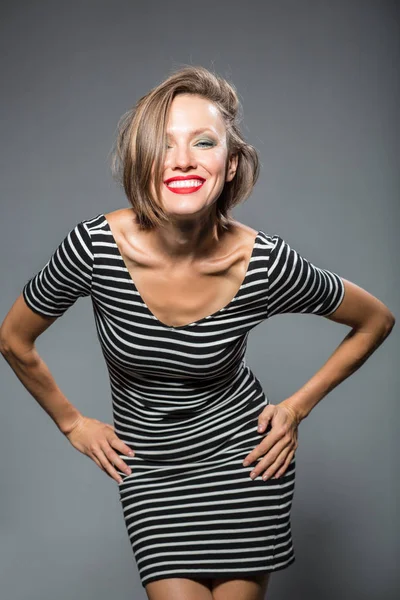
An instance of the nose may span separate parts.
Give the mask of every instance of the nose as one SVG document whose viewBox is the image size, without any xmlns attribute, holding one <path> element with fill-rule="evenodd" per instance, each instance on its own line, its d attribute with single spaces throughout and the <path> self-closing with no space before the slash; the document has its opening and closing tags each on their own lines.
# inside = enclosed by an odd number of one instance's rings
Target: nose
<svg viewBox="0 0 400 600">
<path fill-rule="evenodd" d="M 196 168 L 197 164 L 196 160 L 194 156 L 189 147 L 184 145 L 180 145 L 169 149 L 167 155 L 167 163 L 170 168 L 180 168 L 186 170 L 190 168 Z"/>
</svg>

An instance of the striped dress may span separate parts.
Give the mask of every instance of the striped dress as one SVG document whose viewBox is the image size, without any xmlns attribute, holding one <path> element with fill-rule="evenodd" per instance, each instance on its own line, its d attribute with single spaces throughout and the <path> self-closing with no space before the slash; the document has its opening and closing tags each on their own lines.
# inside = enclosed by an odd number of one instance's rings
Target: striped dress
<svg viewBox="0 0 400 600">
<path fill-rule="evenodd" d="M 258 379 L 246 363 L 245 356 L 248 335 L 253 328 L 272 316 L 282 313 L 310 313 L 327 316 L 338 307 L 344 296 L 344 282 L 337 274 L 313 265 L 279 236 L 258 231 L 245 277 L 235 297 L 219 311 L 186 325 L 171 327 L 158 320 L 146 305 L 129 273 L 103 213 L 78 223 L 67 235 L 41 270 L 26 283 L 22 292 L 26 303 L 33 311 L 46 316 L 59 317 L 81 296 L 91 296 L 97 334 L 109 373 L 115 434 L 136 452 L 134 458 L 119 454 L 133 471 L 129 476 L 119 470 L 122 480 L 118 487 L 123 516 L 143 588 L 151 581 L 167 578 L 186 577 L 190 578 L 237 577 L 279 570 L 288 567 L 295 559 L 291 530 L 290 517 L 295 481 L 295 456 L 282 478 L 263 481 L 260 476 L 253 481 L 249 476 L 257 461 L 245 468 L 241 463 L 270 430 L 270 426 L 261 434 L 257 432 L 258 416 L 269 402 Z"/>
</svg>

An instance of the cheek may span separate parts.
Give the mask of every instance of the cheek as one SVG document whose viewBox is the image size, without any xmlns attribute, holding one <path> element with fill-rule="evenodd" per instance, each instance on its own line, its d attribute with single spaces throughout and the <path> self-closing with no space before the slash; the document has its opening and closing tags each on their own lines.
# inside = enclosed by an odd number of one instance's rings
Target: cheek
<svg viewBox="0 0 400 600">
<path fill-rule="evenodd" d="M 225 149 L 217 149 L 211 154 L 207 158 L 207 162 L 210 172 L 217 173 L 222 172 L 220 173 L 225 173 L 226 160 L 227 158 Z"/>
</svg>

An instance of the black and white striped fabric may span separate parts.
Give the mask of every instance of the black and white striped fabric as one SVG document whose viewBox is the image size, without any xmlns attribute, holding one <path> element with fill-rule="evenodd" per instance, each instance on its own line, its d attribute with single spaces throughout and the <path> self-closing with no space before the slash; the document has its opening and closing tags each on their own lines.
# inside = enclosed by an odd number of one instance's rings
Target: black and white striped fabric
<svg viewBox="0 0 400 600">
<path fill-rule="evenodd" d="M 46 264 L 23 288 L 23 298 L 32 310 L 44 316 L 61 316 L 80 296 L 91 295 L 97 332 L 110 377 L 115 433 L 137 453 L 133 458 L 120 455 L 132 469 L 130 476 L 120 472 L 119 494 L 126 526 L 143 587 L 153 580 L 175 577 L 213 578 L 254 574 L 287 568 L 295 559 L 291 533 L 290 517 L 295 481 L 295 456 L 282 478 L 264 481 L 259 477 L 253 481 L 249 476 L 256 463 L 243 468 L 242 461 L 261 441 L 271 427 L 261 434 L 257 432 L 258 415 L 269 402 L 259 381 L 245 361 L 247 339 L 250 331 L 264 320 L 281 313 L 310 313 L 327 316 L 339 306 L 344 296 L 344 282 L 337 274 L 313 265 L 278 235 L 257 232 L 246 275 L 236 295 L 226 306 L 210 315 L 184 326 L 171 327 L 158 320 L 144 302 L 127 269 L 104 213 L 75 225 Z"/>
</svg>

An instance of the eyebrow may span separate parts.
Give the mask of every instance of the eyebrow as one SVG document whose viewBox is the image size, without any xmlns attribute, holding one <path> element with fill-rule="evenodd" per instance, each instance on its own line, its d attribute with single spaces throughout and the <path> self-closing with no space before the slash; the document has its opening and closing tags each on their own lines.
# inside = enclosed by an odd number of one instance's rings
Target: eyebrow
<svg viewBox="0 0 400 600">
<path fill-rule="evenodd" d="M 205 131 L 209 131 L 215 134 L 215 132 L 209 128 L 207 127 L 203 127 L 205 128 L 199 128 L 190 132 L 192 135 L 196 135 Z M 168 131 L 167 130 L 167 135 L 172 135 L 173 137 L 173 133 Z"/>
</svg>

